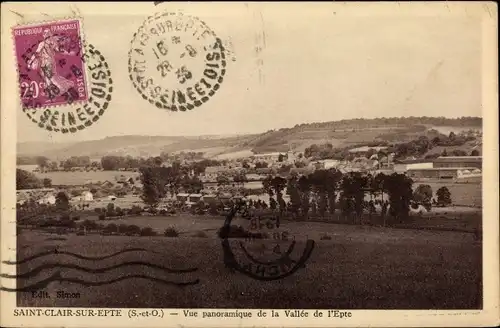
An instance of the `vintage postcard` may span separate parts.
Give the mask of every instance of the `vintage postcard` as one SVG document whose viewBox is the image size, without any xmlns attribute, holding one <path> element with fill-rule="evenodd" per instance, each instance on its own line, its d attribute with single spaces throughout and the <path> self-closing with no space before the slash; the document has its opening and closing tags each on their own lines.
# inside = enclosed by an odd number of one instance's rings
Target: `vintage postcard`
<svg viewBox="0 0 500 328">
<path fill-rule="evenodd" d="M 498 93 L 497 6 L 494 2 L 251 3 L 153 2 L 129 3 L 106 2 L 80 3 L 5 2 L 1 8 L 1 202 L 0 325 L 4 327 L 284 327 L 495 326 L 499 324 Z"/>
</svg>

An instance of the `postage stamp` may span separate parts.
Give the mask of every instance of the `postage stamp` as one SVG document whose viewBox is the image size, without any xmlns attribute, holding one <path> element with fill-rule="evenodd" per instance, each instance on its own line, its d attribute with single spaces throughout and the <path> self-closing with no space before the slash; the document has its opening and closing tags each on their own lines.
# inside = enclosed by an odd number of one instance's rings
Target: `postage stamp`
<svg viewBox="0 0 500 328">
<path fill-rule="evenodd" d="M 104 56 L 94 45 L 86 43 L 82 36 L 82 25 L 79 19 L 61 20 L 37 25 L 20 26 L 13 28 L 13 34 L 19 79 L 19 84 L 22 110 L 30 120 L 41 128 L 53 132 L 67 134 L 83 130 L 98 121 L 108 108 L 113 90 L 113 83 L 109 66 Z"/>
<path fill-rule="evenodd" d="M 129 76 L 135 88 L 143 98 L 156 107 L 173 111 L 184 111 L 193 109 L 208 101 L 220 88 L 226 73 L 226 64 L 225 53 L 222 41 L 204 22 L 195 17 L 180 13 L 162 12 L 148 17 L 134 35 L 130 47 L 128 62 Z"/>
<path fill-rule="evenodd" d="M 12 29 L 19 76 L 19 84 L 22 108 L 51 107 L 68 104 L 75 102 L 88 100 L 88 91 L 84 63 L 82 58 L 83 52 L 83 46 L 81 34 L 81 20 L 76 20 L 57 21 L 38 25 L 20 26 Z"/>
</svg>

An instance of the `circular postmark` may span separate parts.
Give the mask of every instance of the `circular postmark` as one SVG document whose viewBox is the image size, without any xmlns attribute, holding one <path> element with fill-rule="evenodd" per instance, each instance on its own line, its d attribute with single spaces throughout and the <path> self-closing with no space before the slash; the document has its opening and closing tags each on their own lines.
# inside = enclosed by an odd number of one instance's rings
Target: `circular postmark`
<svg viewBox="0 0 500 328">
<path fill-rule="evenodd" d="M 55 107 L 47 107 L 40 98 L 50 98 L 59 95 L 59 90 L 51 85 L 45 85 L 31 77 L 32 73 L 27 65 L 18 64 L 22 106 L 23 111 L 33 123 L 49 131 L 64 133 L 74 133 L 88 127 L 97 122 L 107 109 L 112 98 L 113 82 L 108 64 L 102 54 L 92 45 L 85 45 L 85 53 L 81 54 L 77 53 L 86 66 L 86 73 L 74 66 L 67 68 L 76 78 L 82 77 L 81 82 L 63 94 L 67 105 Z M 88 100 L 83 103 L 74 102 L 78 95 L 79 89 L 88 92 Z M 55 63 L 60 68 L 64 68 L 68 63 L 64 58 Z M 29 54 L 38 46 L 35 44 L 29 47 L 24 58 L 29 58 Z"/>
<path fill-rule="evenodd" d="M 128 63 L 129 75 L 134 87 L 145 100 L 159 108 L 174 111 L 184 111 L 193 109 L 208 101 L 219 89 L 226 73 L 226 64 L 225 53 L 222 41 L 204 22 L 195 17 L 179 13 L 158 13 L 147 18 L 143 24 L 134 35 L 131 44 Z"/>
<path fill-rule="evenodd" d="M 230 268 L 254 279 L 268 281 L 282 279 L 291 275 L 300 269 L 305 267 L 306 261 L 310 258 L 316 242 L 306 237 L 294 235 L 281 224 L 278 216 L 274 215 L 258 216 L 252 215 L 243 203 L 236 205 L 228 215 L 221 230 L 222 246 L 225 265 Z M 244 228 L 245 234 L 239 238 L 233 238 L 232 230 L 238 226 L 230 224 L 239 212 L 246 223 Z"/>
</svg>

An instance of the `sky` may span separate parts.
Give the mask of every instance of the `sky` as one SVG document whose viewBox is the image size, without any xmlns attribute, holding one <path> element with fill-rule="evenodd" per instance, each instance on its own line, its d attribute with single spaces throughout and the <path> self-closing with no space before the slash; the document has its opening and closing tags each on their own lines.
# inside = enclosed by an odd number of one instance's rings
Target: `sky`
<svg viewBox="0 0 500 328">
<path fill-rule="evenodd" d="M 114 81 L 112 99 L 108 109 L 98 122 L 83 131 L 69 135 L 51 133 L 36 126 L 19 109 L 17 116 L 17 141 L 80 141 L 122 135 L 216 135 L 257 133 L 303 123 L 331 121 L 344 119 L 404 116 L 481 116 L 481 20 L 473 15 L 460 14 L 423 14 L 393 11 L 375 14 L 366 11 L 343 11 L 342 7 L 325 4 L 312 5 L 306 9 L 297 5 L 279 7 L 275 4 L 255 4 L 235 3 L 222 8 L 223 4 L 216 4 L 209 9 L 199 4 L 177 4 L 185 13 L 199 17 L 230 47 L 235 59 L 229 61 L 225 78 L 216 94 L 201 106 L 187 112 L 171 112 L 156 108 L 141 98 L 128 77 L 127 56 L 132 36 L 149 13 L 173 10 L 173 4 L 155 6 L 150 2 L 133 11 L 124 4 L 128 11 L 109 5 L 97 9 L 83 3 L 77 8 L 84 17 L 83 29 L 86 40 L 94 45 L 106 58 Z M 37 14 L 36 9 L 21 7 L 29 14 Z M 44 14 L 50 9 L 44 7 Z"/>
</svg>

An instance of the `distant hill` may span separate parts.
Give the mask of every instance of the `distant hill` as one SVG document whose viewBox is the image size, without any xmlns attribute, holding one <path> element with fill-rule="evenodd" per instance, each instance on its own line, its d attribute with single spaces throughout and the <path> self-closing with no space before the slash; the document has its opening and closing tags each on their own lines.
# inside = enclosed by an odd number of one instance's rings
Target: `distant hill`
<svg viewBox="0 0 500 328">
<path fill-rule="evenodd" d="M 52 159 L 60 159 L 72 156 L 89 156 L 94 159 L 106 155 L 155 156 L 164 151 L 169 152 L 191 151 L 204 152 L 206 157 L 229 157 L 233 154 L 274 152 L 291 150 L 302 151 L 314 143 L 318 144 L 329 142 L 335 147 L 340 147 L 376 141 L 403 142 L 416 138 L 421 135 L 433 137 L 442 133 L 446 134 L 450 131 L 456 131 L 474 129 L 478 130 L 482 129 L 482 119 L 478 117 L 466 117 L 454 119 L 439 117 L 404 117 L 396 118 L 358 119 L 302 124 L 289 128 L 283 128 L 258 134 L 227 136 L 204 136 L 194 137 L 172 136 L 117 136 L 96 140 L 72 143 L 60 143 L 32 142 L 18 143 L 18 155 L 28 156 L 43 155 Z"/>
</svg>

